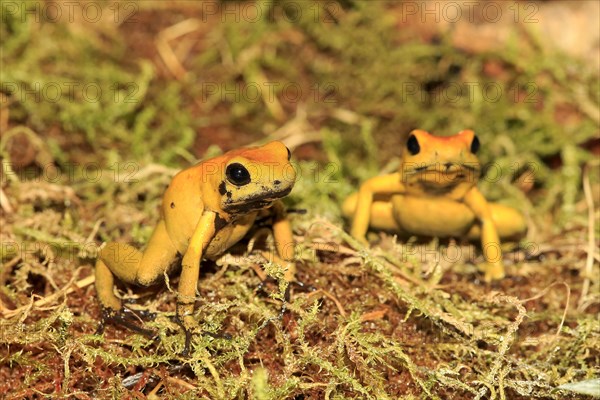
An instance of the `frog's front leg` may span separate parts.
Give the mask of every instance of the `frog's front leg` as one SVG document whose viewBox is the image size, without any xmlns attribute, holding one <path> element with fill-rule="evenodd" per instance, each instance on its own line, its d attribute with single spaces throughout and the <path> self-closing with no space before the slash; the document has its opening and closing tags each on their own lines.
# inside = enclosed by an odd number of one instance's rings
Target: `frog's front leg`
<svg viewBox="0 0 600 400">
<path fill-rule="evenodd" d="M 164 221 L 160 220 L 149 241 L 147 248 L 143 253 L 131 246 L 126 244 L 113 242 L 108 243 L 100 250 L 95 269 L 95 284 L 98 297 L 102 308 L 102 320 L 110 320 L 147 335 L 152 333 L 135 325 L 124 311 L 121 300 L 116 297 L 113 291 L 115 277 L 125 283 L 134 284 L 147 287 L 158 282 L 170 268 L 176 265 L 177 257 L 177 251 L 170 239 L 166 230 Z"/>
<path fill-rule="evenodd" d="M 366 243 L 365 236 L 369 226 L 372 225 L 373 219 L 377 219 L 378 225 L 383 225 L 385 229 L 392 229 L 396 227 L 392 215 L 392 207 L 390 202 L 373 202 L 374 194 L 383 193 L 401 193 L 405 191 L 404 185 L 402 184 L 400 173 L 395 173 L 387 175 L 375 177 L 368 180 L 362 184 L 357 195 L 351 196 L 345 201 L 343 206 L 344 214 L 353 216 L 350 234 L 355 238 Z"/>
<path fill-rule="evenodd" d="M 185 355 L 189 352 L 191 332 L 198 327 L 198 322 L 194 319 L 193 314 L 200 269 L 200 263 L 204 251 L 214 236 L 217 230 L 215 225 L 218 217 L 216 213 L 209 211 L 205 211 L 196 226 L 193 234 L 190 240 L 185 254 L 182 260 L 182 269 L 179 282 L 176 313 L 179 324 L 183 327 L 186 336 L 185 345 L 183 353 Z"/>
<path fill-rule="evenodd" d="M 273 215 L 273 221 L 272 228 L 275 245 L 278 255 L 286 264 L 287 269 L 285 275 L 286 281 L 290 282 L 294 280 L 296 272 L 295 263 L 293 262 L 295 249 L 293 235 L 291 225 L 287 217 L 285 207 L 281 201 L 276 201 L 270 210 Z"/>
<path fill-rule="evenodd" d="M 402 229 L 397 219 L 396 205 L 391 199 L 400 198 L 404 195 L 395 194 L 392 198 L 391 196 L 387 199 L 379 200 L 375 200 L 371 203 L 369 221 L 369 226 L 374 229 L 387 231 L 397 233 L 402 233 Z M 351 219 L 354 214 L 358 197 L 358 193 L 354 193 L 345 200 L 343 206 L 343 215 L 347 218 Z"/>
<path fill-rule="evenodd" d="M 481 226 L 481 245 L 483 254 L 486 261 L 485 270 L 485 280 L 488 281 L 504 278 L 505 274 L 504 266 L 502 260 L 502 254 L 498 232 L 495 224 L 493 220 L 491 208 L 487 201 L 478 189 L 474 187 L 466 194 L 464 200 L 465 204 L 473 211 Z"/>
</svg>

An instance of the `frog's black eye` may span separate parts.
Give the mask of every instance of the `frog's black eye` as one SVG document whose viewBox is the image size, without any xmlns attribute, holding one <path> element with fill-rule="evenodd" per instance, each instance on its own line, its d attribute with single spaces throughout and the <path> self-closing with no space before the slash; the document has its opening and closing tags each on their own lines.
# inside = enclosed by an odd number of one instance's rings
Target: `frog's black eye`
<svg viewBox="0 0 600 400">
<path fill-rule="evenodd" d="M 407 142 L 406 146 L 408 150 L 412 155 L 417 155 L 420 151 L 420 146 L 416 136 L 412 135 L 410 135 Z"/>
<path fill-rule="evenodd" d="M 237 186 L 242 186 L 250 183 L 251 179 L 250 174 L 246 168 L 242 164 L 234 163 L 227 166 L 226 171 L 226 176 L 228 180 L 232 183 Z"/>
<path fill-rule="evenodd" d="M 291 150 L 290 152 L 289 148 L 286 147 L 287 153 L 287 158 L 289 162 L 291 158 Z"/>
<path fill-rule="evenodd" d="M 474 154 L 476 154 L 478 151 L 480 147 L 480 142 L 477 136 L 474 136 L 471 144 L 470 151 Z"/>
</svg>

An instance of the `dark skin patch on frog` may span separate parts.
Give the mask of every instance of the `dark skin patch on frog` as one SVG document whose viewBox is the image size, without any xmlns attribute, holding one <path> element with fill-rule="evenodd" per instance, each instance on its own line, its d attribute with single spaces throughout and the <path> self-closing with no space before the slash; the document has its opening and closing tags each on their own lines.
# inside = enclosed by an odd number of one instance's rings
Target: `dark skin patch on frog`
<svg viewBox="0 0 600 400">
<path fill-rule="evenodd" d="M 223 180 L 219 185 L 218 187 L 219 193 L 220 194 L 223 196 L 224 195 L 227 193 L 226 186 L 225 182 Z"/>
<path fill-rule="evenodd" d="M 214 221 L 215 231 L 220 231 L 223 227 L 227 225 L 227 221 L 222 217 L 218 214 L 217 214 Z"/>
</svg>

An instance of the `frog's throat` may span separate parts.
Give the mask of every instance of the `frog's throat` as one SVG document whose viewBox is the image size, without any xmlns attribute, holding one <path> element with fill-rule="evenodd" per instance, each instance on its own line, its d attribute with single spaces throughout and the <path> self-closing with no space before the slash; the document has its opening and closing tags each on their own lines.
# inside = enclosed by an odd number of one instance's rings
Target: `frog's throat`
<svg viewBox="0 0 600 400">
<path fill-rule="evenodd" d="M 417 185 L 420 186 L 421 190 L 429 196 L 445 196 L 455 191 L 460 186 L 465 184 L 464 181 L 458 181 L 452 182 L 445 184 L 439 182 L 423 181 L 419 181 Z"/>
</svg>

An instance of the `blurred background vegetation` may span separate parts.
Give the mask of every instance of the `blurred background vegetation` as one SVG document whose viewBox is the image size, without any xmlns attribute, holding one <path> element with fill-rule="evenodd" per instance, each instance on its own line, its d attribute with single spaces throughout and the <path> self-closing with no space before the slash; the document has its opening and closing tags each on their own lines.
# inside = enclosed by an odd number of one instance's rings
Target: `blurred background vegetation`
<svg viewBox="0 0 600 400">
<path fill-rule="evenodd" d="M 474 129 L 484 142 L 481 158 L 502 168 L 499 181 L 493 168 L 484 189 L 493 198 L 505 197 L 510 185 L 523 173 L 544 188 L 543 212 L 557 206 L 570 215 L 581 178 L 573 171 L 590 158 L 588 143 L 598 135 L 598 74 L 592 63 L 564 58 L 564 54 L 542 47 L 533 22 L 508 32 L 504 46 L 474 53 L 455 48 L 450 33 L 436 32 L 425 38 L 406 22 L 409 6 L 394 2 L 374 5 L 360 1 L 322 3 L 271 1 L 243 4 L 224 2 L 225 13 L 217 16 L 218 3 L 182 3 L 170 10 L 156 2 L 104 4 L 103 16 L 95 23 L 81 5 L 72 6 L 73 23 L 64 15 L 52 24 L 53 8 L 44 3 L 18 4 L 18 11 L 3 13 L 3 92 L 10 117 L 9 129 L 22 124 L 43 138 L 47 150 L 59 167 L 65 163 L 154 162 L 179 167 L 203 156 L 212 144 L 225 150 L 271 137 L 280 137 L 297 146 L 316 142 L 326 157 L 320 157 L 307 149 L 303 158 L 339 162 L 339 177 L 361 180 L 378 172 L 384 163 L 397 156 L 406 134 L 415 127 L 441 134 L 452 134 L 466 127 Z M 40 19 L 51 19 L 35 23 L 36 9 Z M 549 166 L 559 168 L 549 175 Z M 7 138 L 3 151 L 9 151 Z"/>
<path fill-rule="evenodd" d="M 49 265 L 69 278 L 88 275 L 96 252 L 86 242 L 117 239 L 143 246 L 152 231 L 161 195 L 173 172 L 198 160 L 233 148 L 275 139 L 286 142 L 303 172 L 287 204 L 311 210 L 307 216 L 296 218 L 297 233 L 305 235 L 320 217 L 342 226 L 338 203 L 364 179 L 399 166 L 398 155 L 408 132 L 418 127 L 443 136 L 471 127 L 482 139 L 481 161 L 490 167 L 480 186 L 487 197 L 524 210 L 531 224 L 528 239 L 543 249 L 559 237 L 579 243 L 581 251 L 556 266 L 575 273 L 572 289 L 579 291 L 587 278 L 582 315 L 592 316 L 598 309 L 598 279 L 584 274 L 582 265 L 589 265 L 589 234 L 597 258 L 598 214 L 588 214 L 588 207 L 598 204 L 599 104 L 600 84 L 596 57 L 577 57 L 547 43 L 564 34 L 554 27 L 553 11 L 562 7 L 572 13 L 571 23 L 597 11 L 592 1 L 569 7 L 561 2 L 492 2 L 505 16 L 491 21 L 478 5 L 470 21 L 465 10 L 456 24 L 444 13 L 444 2 L 427 2 L 443 17 L 433 25 L 423 15 L 425 3 L 344 0 L 324 2 L 283 0 L 279 1 L 89 2 L 6 2 L 2 3 L 0 93 L 3 215 L 1 236 L 4 243 L 51 244 L 56 253 L 76 251 L 76 256 L 67 263 L 49 264 L 45 254 L 22 257 L 10 246 L 2 246 L 3 299 L 9 309 L 26 304 L 31 293 L 46 295 L 55 285 L 36 281 L 32 274 L 53 282 L 45 271 Z M 358 377 L 361 396 L 396 392 L 380 382 L 369 392 L 369 379 Z M 598 326 L 591 325 L 581 335 L 595 339 L 580 345 L 598 357 Z M 593 377 L 592 364 L 581 361 L 579 377 Z M 432 382 L 419 382 L 420 392 L 435 397 Z M 553 321 L 560 320 L 562 299 L 552 303 Z M 532 297 L 537 279 L 529 277 L 523 285 Z M 283 399 L 299 387 L 278 386 Z M 410 305 L 436 321 L 421 303 Z M 3 368 L 12 356 L 4 351 Z M 454 382 L 454 390 L 469 391 Z M 583 183 L 589 183 L 587 201 Z M 396 291 L 388 297 L 399 302 Z"/>
</svg>

